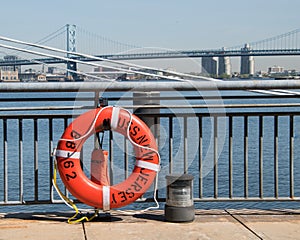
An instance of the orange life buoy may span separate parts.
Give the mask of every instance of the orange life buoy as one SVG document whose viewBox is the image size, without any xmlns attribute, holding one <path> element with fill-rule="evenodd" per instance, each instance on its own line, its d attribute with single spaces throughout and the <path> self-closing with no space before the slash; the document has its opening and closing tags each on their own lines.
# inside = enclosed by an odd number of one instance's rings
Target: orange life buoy
<svg viewBox="0 0 300 240">
<path fill-rule="evenodd" d="M 70 193 L 80 201 L 90 206 L 105 210 L 123 207 L 133 202 L 144 194 L 146 190 L 150 187 L 159 169 L 159 156 L 155 139 L 150 130 L 143 121 L 126 110 L 118 107 L 110 107 L 98 108 L 87 112 L 81 115 L 72 122 L 66 129 L 58 143 L 56 153 L 57 167 L 63 182 Z M 133 145 L 136 159 L 136 163 L 130 176 L 124 181 L 112 186 L 106 186 L 100 185 L 88 178 L 84 173 L 81 167 L 80 160 L 80 152 L 85 141 L 93 134 L 97 132 L 105 131 L 110 130 L 115 131 L 129 138 Z"/>
</svg>

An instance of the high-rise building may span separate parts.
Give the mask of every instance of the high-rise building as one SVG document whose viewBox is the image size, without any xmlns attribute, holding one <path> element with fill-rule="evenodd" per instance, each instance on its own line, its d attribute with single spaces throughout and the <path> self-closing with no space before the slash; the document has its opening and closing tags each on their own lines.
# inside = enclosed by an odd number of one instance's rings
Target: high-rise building
<svg viewBox="0 0 300 240">
<path fill-rule="evenodd" d="M 212 57 L 202 57 L 202 73 L 209 75 L 216 75 L 218 74 L 218 70 L 217 65 L 218 67 L 218 62 L 216 58 Z"/>
<path fill-rule="evenodd" d="M 240 74 L 244 75 L 242 74 L 254 75 L 254 60 L 253 56 L 247 55 L 251 53 L 251 49 L 249 44 L 245 44 L 245 47 L 241 49 L 242 54 L 245 54 L 245 56 L 242 55 L 241 58 L 241 65 Z"/>
</svg>

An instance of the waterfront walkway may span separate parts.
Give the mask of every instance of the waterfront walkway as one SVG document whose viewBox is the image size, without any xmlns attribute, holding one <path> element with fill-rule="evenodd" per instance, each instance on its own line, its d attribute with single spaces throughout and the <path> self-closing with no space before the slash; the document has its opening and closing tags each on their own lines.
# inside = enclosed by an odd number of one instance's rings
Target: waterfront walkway
<svg viewBox="0 0 300 240">
<path fill-rule="evenodd" d="M 124 239 L 128 240 L 157 239 L 163 240 L 168 239 L 176 240 L 193 239 L 286 239 L 300 239 L 300 210 L 224 210 L 196 210 L 194 222 L 188 223 L 172 223 L 164 221 L 164 211 L 152 211 L 145 214 L 139 214 L 132 216 L 128 216 L 118 213 L 107 215 L 102 214 L 91 222 L 87 222 L 75 224 L 67 224 L 67 219 L 73 214 L 60 212 L 52 213 L 12 213 L 0 214 L 0 240 L 24 239 L 37 240 L 57 240 L 61 239 L 76 240 L 91 240 L 95 239 L 118 240 Z"/>
</svg>

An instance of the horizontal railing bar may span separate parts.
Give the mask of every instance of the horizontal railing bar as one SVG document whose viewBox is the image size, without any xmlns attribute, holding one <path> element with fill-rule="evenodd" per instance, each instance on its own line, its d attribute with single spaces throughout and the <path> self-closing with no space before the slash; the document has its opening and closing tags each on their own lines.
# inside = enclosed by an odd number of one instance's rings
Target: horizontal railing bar
<svg viewBox="0 0 300 240">
<path fill-rule="evenodd" d="M 193 200 L 195 202 L 296 202 L 300 201 L 300 197 L 288 198 L 290 197 L 281 197 L 277 198 L 269 197 L 262 198 L 254 197 L 245 198 L 241 197 L 225 198 L 220 197 L 216 198 L 210 197 L 204 198 L 200 198 L 194 197 Z M 50 200 L 27 201 L 8 201 L 6 202 L 0 201 L 0 205 L 3 206 L 22 205 L 30 205 L 34 204 L 38 205 L 43 204 L 61 204 L 65 203 L 61 200 L 57 199 L 52 201 Z M 154 198 L 141 198 L 137 200 L 135 201 L 137 202 L 154 202 Z M 165 202 L 167 198 L 160 198 L 156 198 L 158 202 Z M 80 203 L 77 199 L 73 200 L 74 203 Z"/>
<path fill-rule="evenodd" d="M 288 201 L 300 201 L 300 197 L 288 198 L 290 197 L 278 197 L 280 198 L 266 197 L 262 198 L 256 197 L 242 198 L 244 197 L 239 198 L 239 197 L 228 198 L 224 198 L 220 197 L 216 198 L 211 197 L 209 198 L 194 198 L 194 201 L 197 202 L 223 202 L 227 201 L 232 202 L 237 202 L 241 201 L 246 202 L 277 202 L 283 201 L 281 202 Z"/>
<path fill-rule="evenodd" d="M 210 105 L 212 104 L 182 105 L 133 105 L 119 106 L 121 107 L 129 109 L 139 108 L 150 109 L 175 109 L 200 108 L 265 108 L 263 107 L 268 108 L 273 107 L 271 108 L 282 107 L 300 107 L 300 103 L 276 103 L 272 104 L 224 104 L 216 105 L 218 104 Z M 0 111 L 37 111 L 45 110 L 43 111 L 65 110 L 92 109 L 95 107 L 93 106 L 46 106 L 48 107 L 43 106 L 39 106 L 37 107 L 0 107 Z"/>
<path fill-rule="evenodd" d="M 6 114 L 8 115 L 0 115 L 0 119 L 4 119 L 2 118 L 9 119 L 57 119 L 66 118 L 70 118 L 78 116 L 79 115 L 63 114 L 10 114 L 12 115 Z"/>
<path fill-rule="evenodd" d="M 181 99 L 188 100 L 217 100 L 215 99 L 229 100 L 256 99 L 282 99 L 282 95 L 258 95 L 242 96 L 244 95 L 238 96 L 220 96 L 186 96 L 182 97 L 174 96 L 158 96 L 160 97 L 151 96 L 151 100 L 159 100 L 163 101 L 168 100 L 183 100 Z M 74 97 L 54 97 L 50 99 L 47 97 L 29 97 L 31 98 L 14 96 L 16 98 L 4 97 L 0 97 L 0 102 L 45 102 L 49 101 L 54 102 L 64 102 L 68 101 L 69 102 L 79 101 L 86 102 L 93 101 L 96 99 L 89 97 L 80 97 L 82 96 Z M 118 100 L 126 101 L 130 101 L 140 99 L 144 99 L 144 97 L 134 96 L 136 97 L 125 97 L 108 97 L 107 99 L 110 101 L 120 101 Z M 300 91 L 298 95 L 285 95 L 284 98 L 287 99 L 291 99 L 300 98 Z"/>
<path fill-rule="evenodd" d="M 294 104 L 281 104 L 251 105 L 253 104 L 246 105 L 248 104 L 242 105 L 232 105 L 234 104 L 226 105 L 228 104 L 222 105 L 192 105 L 188 106 L 182 105 L 170 105 L 166 106 L 150 105 L 146 105 L 124 106 L 120 106 L 120 107 L 128 109 L 140 108 L 149 109 L 197 109 L 217 108 L 215 109 L 222 108 L 268 108 L 291 107 L 300 107 L 300 103 L 296 103 Z M 54 106 L 46 107 L 40 106 L 42 107 L 9 107 L 1 108 L 0 106 L 0 112 L 4 112 L 27 111 L 48 111 L 71 110 L 80 110 L 84 109 L 87 110 L 94 109 L 94 107 L 92 106 L 68 106 L 58 107 Z M 37 116 L 42 117 L 42 113 Z M 51 117 L 51 113 L 46 115 L 50 115 Z M 18 116 L 17 113 L 16 116 Z M 226 114 L 227 116 L 227 111 Z"/>
<path fill-rule="evenodd" d="M 300 112 L 296 111 L 292 112 L 291 111 L 283 112 L 278 112 L 271 111 L 273 112 L 214 112 L 208 113 L 210 112 L 198 113 L 158 113 L 160 114 L 154 113 L 143 113 L 143 116 L 148 117 L 159 117 L 163 118 L 176 117 L 200 117 L 198 116 L 207 117 L 212 117 L 216 116 L 223 117 L 227 117 L 231 116 L 236 117 L 250 116 L 254 117 L 265 116 L 288 116 L 292 115 L 299 116 Z M 52 119 L 61 118 L 74 118 L 78 116 L 78 114 L 64 114 L 52 113 L 50 114 L 13 114 L 9 115 L 9 114 L 0 116 L 0 119 L 4 118 L 9 119 L 33 119 L 37 118 L 44 119 L 49 119 L 54 118 Z M 135 114 L 138 116 L 141 114 Z"/>
<path fill-rule="evenodd" d="M 25 202 L 19 201 L 0 201 L 0 205 L 2 206 L 11 205 L 16 205 L 25 204 Z"/>
<path fill-rule="evenodd" d="M 127 91 L 175 91 L 173 90 L 181 91 L 210 90 L 214 91 L 219 90 L 254 90 L 287 89 L 300 89 L 300 80 L 259 80 L 237 81 L 218 81 L 211 79 L 213 81 L 140 81 L 138 83 L 134 81 L 126 82 L 68 82 L 57 82 L 53 83 L 49 82 L 45 83 L 0 83 L 0 92 L 66 92 L 89 91 L 93 92 L 98 91 L 114 92 Z"/>
<path fill-rule="evenodd" d="M 233 96 L 226 96 L 220 95 L 210 96 L 212 95 L 206 96 L 183 96 L 162 96 L 154 97 L 156 96 L 151 96 L 150 100 L 163 100 L 161 101 L 170 100 L 215 100 L 217 99 L 228 100 L 257 99 L 281 99 L 284 97 L 281 95 L 265 95 L 259 94 L 257 95 L 243 95 L 237 96 L 239 95 Z M 116 101 L 121 100 L 126 101 L 130 101 L 134 99 L 136 100 L 139 99 L 144 99 L 144 97 L 134 96 L 136 97 L 125 97 L 121 96 L 123 97 L 108 97 L 109 101 Z M 299 95 L 284 95 L 285 100 L 286 99 L 291 99 L 300 98 L 300 93 L 299 91 Z"/>
<path fill-rule="evenodd" d="M 44 204 L 61 204 L 65 202 L 62 200 L 52 200 L 54 201 L 48 200 L 39 200 L 37 201 L 8 201 L 6 202 L 0 201 L 0 206 L 5 206 L 22 205 L 30 205 L 37 204 L 35 205 Z M 75 203 L 81 203 L 77 200 L 71 200 Z"/>
<path fill-rule="evenodd" d="M 230 117 L 228 116 L 239 117 L 247 116 L 251 117 L 268 116 L 288 116 L 292 115 L 299 116 L 300 112 L 294 111 L 296 112 L 216 112 L 206 113 L 208 112 L 200 113 L 161 113 L 160 112 L 159 117 L 163 118 L 174 117 L 200 117 L 198 116 L 207 117 L 215 117 L 213 116 L 222 117 Z M 143 113 L 143 116 L 148 117 L 153 117 L 158 116 L 158 114 L 150 113 Z M 141 115 L 137 114 L 135 115 L 139 116 Z"/>
<path fill-rule="evenodd" d="M 41 106 L 39 107 L 0 107 L 0 111 L 35 111 L 39 110 L 39 111 L 43 110 L 44 111 L 61 110 L 70 110 L 85 109 L 89 109 L 93 108 L 93 106 L 87 107 L 89 106 L 45 106 Z"/>
<path fill-rule="evenodd" d="M 225 198 L 221 197 L 216 198 L 212 197 L 205 197 L 203 198 L 193 197 L 193 200 L 196 202 L 238 202 L 243 201 L 252 202 L 278 202 L 283 201 L 281 202 L 292 201 L 300 201 L 300 197 L 291 198 L 287 197 L 281 197 L 277 198 L 269 197 L 262 198 L 254 197 L 245 198 L 241 197 Z M 138 202 L 152 202 L 155 200 L 152 198 L 141 198 L 136 201 Z M 158 198 L 156 199 L 160 202 L 165 202 L 166 200 L 166 198 Z"/>
<path fill-rule="evenodd" d="M 268 103 L 264 104 L 198 104 L 192 105 L 194 104 L 186 105 L 132 105 L 120 106 L 122 107 L 130 109 L 131 108 L 151 108 L 156 109 L 175 108 L 183 108 L 181 109 L 188 108 L 259 108 L 268 107 L 266 108 L 273 107 L 300 107 L 300 103 Z"/>
<path fill-rule="evenodd" d="M 0 100 L 0 102 L 38 102 L 43 102 L 47 101 L 52 102 L 63 102 L 70 101 L 68 102 L 79 101 L 94 101 L 94 98 L 88 97 L 60 97 L 58 98 L 54 97 L 50 99 L 48 98 L 50 97 L 33 97 L 35 98 L 20 97 L 14 96 L 14 98 L 5 98 L 1 97 Z"/>
</svg>

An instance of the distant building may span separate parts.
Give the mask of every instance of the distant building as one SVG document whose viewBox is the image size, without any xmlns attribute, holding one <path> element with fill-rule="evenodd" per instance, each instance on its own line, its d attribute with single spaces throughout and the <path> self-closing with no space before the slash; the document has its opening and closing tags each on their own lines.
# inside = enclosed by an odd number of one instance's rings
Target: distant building
<svg viewBox="0 0 300 240">
<path fill-rule="evenodd" d="M 46 80 L 49 82 L 64 82 L 66 80 L 66 76 L 65 75 L 53 74 L 46 74 Z"/>
<path fill-rule="evenodd" d="M 51 74 L 55 74 L 56 67 L 48 67 L 48 72 L 47 73 Z"/>
<path fill-rule="evenodd" d="M 111 72 L 114 70 L 108 67 L 99 66 L 94 68 L 94 72 Z"/>
<path fill-rule="evenodd" d="M 279 73 L 283 73 L 284 72 L 284 68 L 279 66 L 276 66 L 275 64 L 275 66 L 268 68 L 268 73 L 270 74 Z"/>
<path fill-rule="evenodd" d="M 202 73 L 210 75 L 217 75 L 218 73 L 218 62 L 216 58 L 212 57 L 202 57 Z"/>
<path fill-rule="evenodd" d="M 20 74 L 21 70 L 21 67 L 19 66 L 11 65 L 9 66 L 2 66 L 1 69 L 5 71 L 18 71 Z M 18 57 L 14 55 L 7 55 L 3 57 L 3 60 L 6 61 L 13 62 L 19 59 L 18 58 Z"/>
<path fill-rule="evenodd" d="M 22 82 L 27 82 L 36 81 L 36 70 L 31 68 L 27 69 L 26 68 L 25 72 L 23 72 L 19 73 L 19 77 Z"/>
<path fill-rule="evenodd" d="M 242 54 L 241 59 L 241 65 L 240 74 L 243 75 L 254 75 L 255 72 L 254 67 L 254 60 L 253 56 L 248 55 L 244 56 Z M 250 45 L 249 44 L 245 44 L 245 47 L 241 49 L 242 53 L 247 54 L 251 53 Z"/>
<path fill-rule="evenodd" d="M 19 77 L 22 82 L 26 82 L 35 81 L 35 79 L 36 73 L 34 72 L 23 72 L 19 74 Z"/>
<path fill-rule="evenodd" d="M 0 70 L 0 80 L 4 82 L 19 81 L 18 75 L 18 71 L 12 71 Z"/>
<path fill-rule="evenodd" d="M 128 68 L 124 68 L 124 71 L 114 70 L 108 67 L 104 67 L 101 66 L 94 68 L 94 71 L 88 74 L 92 75 L 110 80 L 115 80 L 113 79 L 122 80 L 126 80 L 133 79 L 137 76 L 133 73 L 128 73 Z M 96 79 L 91 78 L 88 78 L 87 81 L 92 81 L 97 79 L 95 78 Z"/>
<path fill-rule="evenodd" d="M 44 74 L 37 74 L 36 78 L 38 82 L 46 82 L 47 80 L 46 75 Z"/>
</svg>

